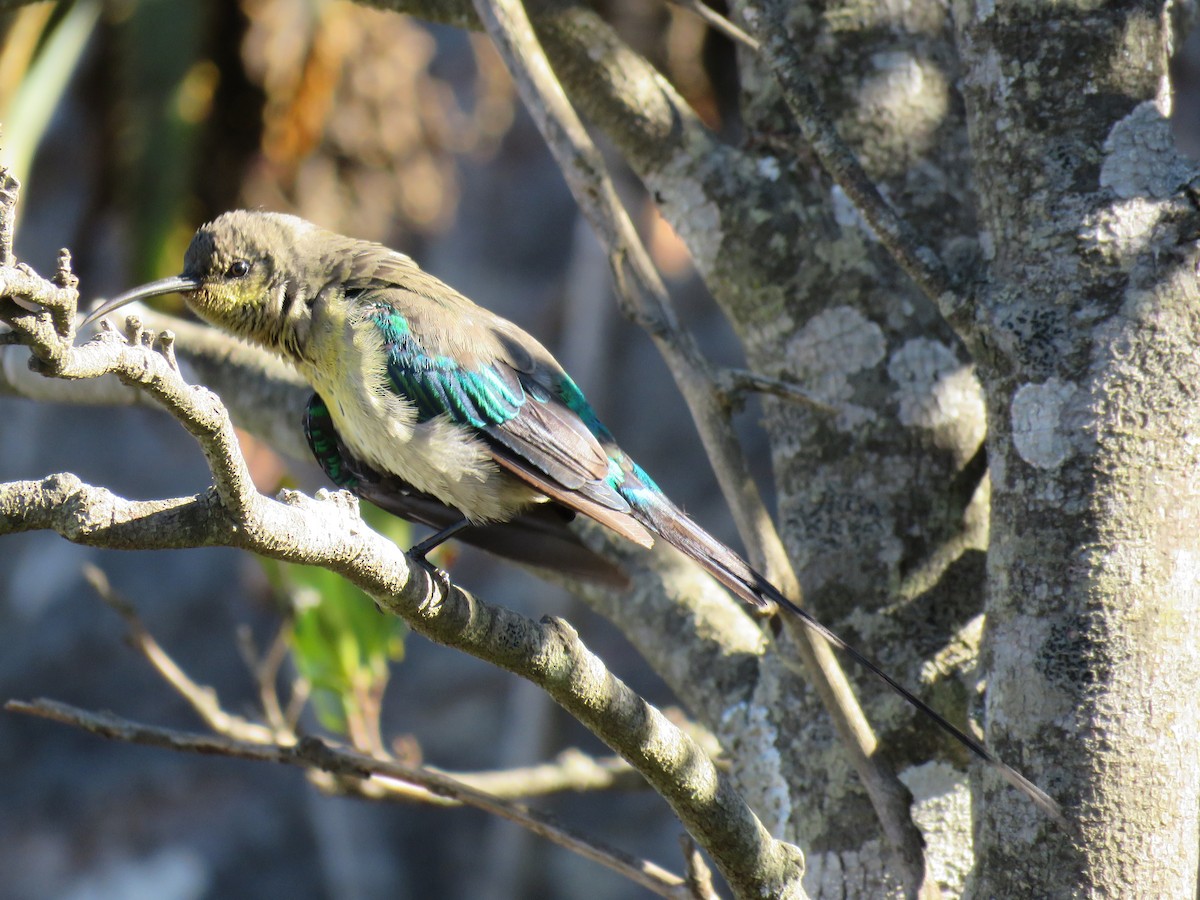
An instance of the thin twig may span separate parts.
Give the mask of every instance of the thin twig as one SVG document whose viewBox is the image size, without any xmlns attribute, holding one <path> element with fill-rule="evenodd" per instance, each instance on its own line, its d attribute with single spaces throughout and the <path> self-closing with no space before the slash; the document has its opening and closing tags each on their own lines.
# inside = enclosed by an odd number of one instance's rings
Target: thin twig
<svg viewBox="0 0 1200 900">
<path fill-rule="evenodd" d="M 710 26 L 732 40 L 743 45 L 756 52 L 759 50 L 759 42 L 750 36 L 738 26 L 699 0 L 668 0 L 672 3 L 694 14 Z"/>
<path fill-rule="evenodd" d="M 210 728 L 222 735 L 239 741 L 293 745 L 298 739 L 293 726 L 279 710 L 278 695 L 274 689 L 275 677 L 288 649 L 287 624 L 278 630 L 267 653 L 260 658 L 246 632 L 239 633 L 239 644 L 246 662 L 259 685 L 260 698 L 273 728 L 267 728 L 224 711 L 213 689 L 198 684 L 186 674 L 149 632 L 132 603 L 113 589 L 104 570 L 91 564 L 83 565 L 83 576 L 100 598 L 126 621 L 130 643 L 147 659 L 168 684 L 187 700 Z M 621 757 L 594 758 L 574 748 L 560 752 L 554 762 L 510 769 L 469 772 L 455 772 L 425 765 L 420 770 L 439 774 L 498 798 L 532 797 L 559 793 L 646 789 L 646 780 Z M 371 752 L 372 759 L 392 759 L 391 753 Z"/>
<path fill-rule="evenodd" d="M 217 733 L 235 740 L 261 744 L 271 743 L 289 746 L 299 739 L 293 727 L 280 712 L 267 728 L 226 712 L 212 689 L 198 684 L 170 657 L 145 626 L 131 602 L 113 589 L 104 571 L 90 563 L 83 566 L 84 577 L 102 600 L 126 621 L 130 643 L 148 660 L 163 679 L 191 705 L 207 725 Z M 456 772 L 423 765 L 420 769 L 444 776 L 496 797 L 507 798 L 529 797 L 567 792 L 586 792 L 617 789 L 645 789 L 646 781 L 621 757 L 594 758 L 572 748 L 559 754 L 555 762 L 520 768 L 471 772 Z M 288 649 L 285 624 L 277 633 L 267 654 L 261 657 L 243 640 L 243 651 L 260 688 L 260 702 L 278 708 L 278 697 L 273 689 L 274 676 Z M 407 789 L 405 796 L 423 800 L 438 799 L 424 791 L 418 795 Z M 391 754 L 372 751 L 370 755 L 376 759 L 391 759 Z"/>
<path fill-rule="evenodd" d="M 140 724 L 109 713 L 94 713 L 51 700 L 39 699 L 29 702 L 10 700 L 5 705 L 6 711 L 41 717 L 79 728 L 108 739 L 186 752 L 276 763 L 323 771 L 342 778 L 368 780 L 376 778 L 395 779 L 415 784 L 432 793 L 512 821 L 552 842 L 609 868 L 661 897 L 686 899 L 692 895 L 683 879 L 655 864 L 583 836 L 548 815 L 489 796 L 444 775 L 335 747 L 310 736 L 293 745 L 241 741 L 225 736 L 204 735 Z"/>
<path fill-rule="evenodd" d="M 283 720 L 289 731 L 295 731 L 312 692 L 312 684 L 307 678 L 299 677 L 292 682 L 287 705 L 284 710 Z"/>
<path fill-rule="evenodd" d="M 748 393 L 767 393 L 783 399 L 800 403 L 815 411 L 834 416 L 839 412 L 837 408 L 817 398 L 810 392 L 795 383 L 762 375 L 747 369 L 726 368 L 719 375 L 719 389 L 730 398 L 730 402 L 737 405 L 742 396 Z"/>
<path fill-rule="evenodd" d="M 494 796 L 505 797 L 529 797 L 568 792 L 586 792 L 616 790 L 637 790 L 646 788 L 645 780 L 620 757 L 596 758 L 572 748 L 560 752 L 553 762 L 538 765 L 494 771 L 468 772 L 445 772 L 448 776 Z"/>
<path fill-rule="evenodd" d="M 16 205 L 19 197 L 20 187 L 19 180 L 4 168 L 0 173 L 0 266 L 7 267 L 14 265 L 15 257 L 13 250 L 14 228 L 16 217 Z"/>
<path fill-rule="evenodd" d="M 281 706 L 278 691 L 278 676 L 290 649 L 291 621 L 285 621 L 276 632 L 266 653 L 262 658 L 255 674 L 259 687 L 260 698 L 269 721 L 278 728 L 294 731 L 296 720 L 287 716 Z M 293 684 L 292 691 L 294 695 L 296 689 Z"/>
<path fill-rule="evenodd" d="M 215 731 L 236 740 L 260 743 L 272 741 L 276 738 L 271 729 L 227 712 L 222 707 L 214 690 L 193 681 L 174 661 L 148 631 L 132 604 L 113 589 L 104 571 L 92 564 L 84 564 L 83 573 L 86 580 L 100 598 L 125 621 L 128 641 L 174 690 L 183 697 L 207 725 Z"/>
<path fill-rule="evenodd" d="M 697 900 L 720 900 L 713 884 L 712 873 L 694 842 L 687 834 L 680 834 L 680 844 L 686 863 L 686 881 L 693 897 Z"/>
</svg>

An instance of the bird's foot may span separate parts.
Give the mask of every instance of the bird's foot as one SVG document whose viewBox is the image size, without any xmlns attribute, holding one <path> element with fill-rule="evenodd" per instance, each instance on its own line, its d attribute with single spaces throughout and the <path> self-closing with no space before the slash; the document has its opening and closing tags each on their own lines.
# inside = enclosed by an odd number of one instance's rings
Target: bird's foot
<svg viewBox="0 0 1200 900">
<path fill-rule="evenodd" d="M 412 546 L 407 553 L 409 557 L 422 565 L 429 572 L 431 576 L 441 587 L 443 595 L 448 594 L 451 586 L 451 581 L 447 572 L 427 559 L 427 555 L 451 537 L 468 527 L 470 523 L 464 518 L 440 530 Z"/>
<path fill-rule="evenodd" d="M 449 574 L 443 569 L 428 560 L 423 553 L 417 553 L 415 549 L 409 553 L 430 575 L 432 579 L 440 586 L 442 595 L 446 596 L 449 594 L 452 584 Z"/>
</svg>

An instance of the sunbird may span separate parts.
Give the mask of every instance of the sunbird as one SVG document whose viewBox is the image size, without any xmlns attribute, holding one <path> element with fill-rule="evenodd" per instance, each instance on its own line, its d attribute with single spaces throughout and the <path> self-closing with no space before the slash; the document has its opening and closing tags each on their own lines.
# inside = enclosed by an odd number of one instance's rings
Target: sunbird
<svg viewBox="0 0 1200 900">
<path fill-rule="evenodd" d="M 314 389 L 303 424 L 314 455 L 331 480 L 388 510 L 439 529 L 412 549 L 419 558 L 455 533 L 511 558 L 606 581 L 619 580 L 616 570 L 581 545 L 566 525 L 573 514 L 583 514 L 647 549 L 659 537 L 691 558 L 747 604 L 765 614 L 781 606 L 876 675 L 1061 823 L 1063 813 L 1047 794 L 937 712 L 782 593 L 738 555 L 691 520 L 620 447 L 566 371 L 535 338 L 420 269 L 410 257 L 379 244 L 336 234 L 289 214 L 239 210 L 225 213 L 197 230 L 185 254 L 183 274 L 137 287 L 102 304 L 86 318 L 84 325 L 131 302 L 178 292 L 202 320 L 290 361 Z"/>
</svg>

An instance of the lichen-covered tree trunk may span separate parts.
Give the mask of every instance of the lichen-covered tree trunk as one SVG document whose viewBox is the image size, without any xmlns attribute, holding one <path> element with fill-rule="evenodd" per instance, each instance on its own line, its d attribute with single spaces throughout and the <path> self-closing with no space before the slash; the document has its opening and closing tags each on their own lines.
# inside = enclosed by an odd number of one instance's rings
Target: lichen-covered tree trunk
<svg viewBox="0 0 1200 900">
<path fill-rule="evenodd" d="M 1174 153 L 1167 125 L 1167 61 L 1180 25 L 1163 4 L 1127 3 L 1096 11 L 1087 4 L 958 4 L 952 22 L 937 5 L 906 4 L 901 12 L 849 3 L 745 5 L 788 30 L 841 129 L 890 198 L 965 281 L 978 271 L 977 312 L 958 342 L 886 260 L 837 189 L 783 164 L 776 195 L 789 201 L 761 207 L 742 229 L 728 228 L 706 276 L 739 324 L 754 368 L 801 376 L 844 410 L 833 420 L 778 403 L 770 407 L 782 518 L 811 603 L 910 678 L 933 671 L 930 688 L 954 685 L 943 674 L 973 644 L 973 606 L 983 574 L 971 549 L 987 535 L 964 500 L 981 413 L 970 366 L 983 382 L 993 494 L 987 550 L 988 638 L 980 669 L 987 687 L 988 738 L 1003 755 L 1061 798 L 1081 824 L 1083 843 L 1057 829 L 1023 798 L 989 776 L 978 796 L 973 890 L 977 896 L 1192 896 L 1197 869 L 1197 684 L 1200 556 L 1195 538 L 1199 356 L 1195 168 Z M 780 756 L 792 784 L 821 783 L 821 796 L 807 814 L 793 811 L 788 830 L 810 851 L 811 891 L 878 892 L 868 813 L 838 797 L 836 749 L 822 748 L 818 725 L 780 730 L 800 753 Z M 755 134 L 789 133 L 765 74 L 749 63 L 747 119 Z M 921 740 L 901 744 L 897 719 L 870 705 L 896 761 L 919 760 Z M 791 274 L 770 257 L 773 236 L 790 233 L 800 243 Z M 937 699 L 953 708 L 968 699 L 950 690 Z M 952 863 L 942 846 L 933 848 L 931 865 Z M 747 275 L 751 259 L 772 287 Z M 953 820 L 933 826 L 952 835 Z"/>
<path fill-rule="evenodd" d="M 752 368 L 799 381 L 840 411 L 832 417 L 781 401 L 767 403 L 782 528 L 812 609 L 964 726 L 973 700 L 973 665 L 983 604 L 986 496 L 979 453 L 985 430 L 983 400 L 967 350 L 927 297 L 903 274 L 843 193 L 802 154 L 780 162 L 794 196 L 791 220 L 777 211 L 760 225 L 756 268 L 771 272 L 777 303 L 747 297 L 736 315 Z M 931 245 L 963 267 L 978 258 L 966 128 L 955 85 L 959 77 L 953 30 L 941 3 L 918 0 L 890 13 L 876 3 L 836 2 L 749 2 L 741 12 L 764 19 L 768 30 L 784 30 L 841 133 L 879 186 Z M 879 897 L 897 888 L 889 874 L 889 850 L 818 704 L 781 699 L 783 777 L 809 800 L 795 805 L 788 832 L 808 853 L 807 887 L 813 897 Z M 932 877 L 956 894 L 970 860 L 971 840 L 962 752 L 865 674 L 851 670 L 886 757 L 914 792 Z M 802 146 L 769 72 L 749 53 L 744 57 L 744 118 L 752 135 L 776 135 L 778 146 Z M 760 285 L 730 230 L 718 284 Z M 766 260 L 770 248 L 786 251 L 791 266 Z"/>
<path fill-rule="evenodd" d="M 1195 896 L 1197 874 L 1200 706 L 1196 687 L 1200 677 L 1200 490 L 1200 293 L 1197 289 L 1200 225 L 1191 165 L 1175 154 L 1168 129 L 1167 57 L 1175 40 L 1166 3 L 1054 4 L 1028 3 L 957 5 L 976 183 L 991 275 L 979 301 L 972 343 L 987 396 L 992 499 L 986 656 L 989 739 L 1066 803 L 1081 826 L 1078 846 L 992 780 L 983 781 L 975 896 Z"/>
</svg>

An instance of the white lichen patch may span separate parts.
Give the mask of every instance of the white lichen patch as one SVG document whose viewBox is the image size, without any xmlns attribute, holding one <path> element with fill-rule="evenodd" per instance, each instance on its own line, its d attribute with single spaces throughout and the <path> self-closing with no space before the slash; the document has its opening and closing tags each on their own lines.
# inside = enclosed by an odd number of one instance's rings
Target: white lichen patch
<svg viewBox="0 0 1200 900">
<path fill-rule="evenodd" d="M 990 231 L 985 229 L 980 231 L 978 238 L 978 242 L 981 254 L 984 260 L 991 261 L 996 258 L 996 250 L 994 234 Z"/>
<path fill-rule="evenodd" d="M 1100 184 L 1111 189 L 1119 198 L 1147 197 L 1162 199 L 1174 194 L 1198 171 L 1195 164 L 1177 152 L 1168 121 L 1154 101 L 1145 101 L 1114 125 L 1105 142 Z"/>
<path fill-rule="evenodd" d="M 1008 104 L 1012 87 L 1012 78 L 1006 74 L 1006 60 L 994 45 L 989 45 L 970 68 L 966 77 L 968 81 L 984 89 L 993 99 L 995 108 L 1003 110 Z M 999 116 L 993 120 L 993 126 L 998 133 L 1006 130 L 1011 122 L 1006 116 Z"/>
<path fill-rule="evenodd" d="M 834 424 L 837 430 L 844 433 L 851 433 L 868 423 L 874 421 L 877 417 L 875 411 L 868 407 L 851 403 L 847 403 L 840 406 L 834 420 Z"/>
<path fill-rule="evenodd" d="M 733 748 L 738 760 L 738 780 L 749 804 L 771 834 L 776 837 L 784 837 L 792 814 L 790 791 L 787 780 L 783 776 L 783 763 L 778 747 L 779 735 L 767 712 L 768 707 L 762 703 L 743 702 L 732 706 L 721 718 L 718 736 L 723 746 Z"/>
<path fill-rule="evenodd" d="M 691 172 L 693 162 L 686 152 L 681 152 L 648 178 L 648 186 L 660 199 L 664 217 L 676 230 L 677 234 L 689 251 L 699 271 L 705 274 L 715 264 L 723 238 L 720 210 L 717 204 L 698 190 L 694 178 L 681 173 Z"/>
<path fill-rule="evenodd" d="M 844 900 L 848 897 L 899 897 L 904 896 L 898 885 L 891 883 L 886 861 L 890 852 L 878 839 L 866 840 L 857 850 L 844 850 L 837 852 L 809 852 L 806 856 L 806 870 L 802 881 L 806 895 L 813 900 Z"/>
<path fill-rule="evenodd" d="M 852 307 L 841 305 L 819 312 L 791 339 L 785 352 L 792 373 L 818 399 L 840 409 L 835 423 L 840 430 L 849 431 L 876 417 L 873 410 L 850 403 L 853 393 L 850 376 L 881 363 L 886 353 L 886 340 L 881 328 Z"/>
<path fill-rule="evenodd" d="M 973 617 L 955 631 L 949 642 L 930 659 L 926 660 L 921 666 L 919 680 L 922 685 L 932 685 L 943 679 L 974 673 L 978 666 L 980 648 L 982 644 L 985 617 L 982 613 Z"/>
<path fill-rule="evenodd" d="M 1081 243 L 1120 265 L 1126 272 L 1135 263 L 1143 251 L 1152 232 L 1164 214 L 1170 210 L 1170 204 L 1138 196 L 1117 201 L 1085 218 L 1079 233 Z"/>
<path fill-rule="evenodd" d="M 877 235 L 852 201 L 840 186 L 835 184 L 830 189 L 831 208 L 836 222 L 843 228 L 848 229 L 852 228 L 857 229 L 873 241 L 878 241 Z"/>
<path fill-rule="evenodd" d="M 1176 549 L 1172 555 L 1172 568 L 1168 588 L 1174 594 L 1191 597 L 1200 600 L 1200 555 L 1188 549 Z"/>
<path fill-rule="evenodd" d="M 914 796 L 913 818 L 926 840 L 926 858 L 930 874 L 947 896 L 960 896 L 974 862 L 973 855 L 970 800 L 965 774 L 945 763 L 935 761 L 900 772 L 899 777 Z"/>
<path fill-rule="evenodd" d="M 866 76 L 859 90 L 857 106 L 878 122 L 889 136 L 887 145 L 878 149 L 889 154 L 920 151 L 933 144 L 949 110 L 951 94 L 950 84 L 944 72 L 933 62 L 905 51 L 886 51 L 873 54 L 870 59 L 875 69 Z"/>
<path fill-rule="evenodd" d="M 759 159 L 756 166 L 758 174 L 764 178 L 772 182 L 778 181 L 781 174 L 781 170 L 779 162 L 775 157 L 766 156 Z"/>
<path fill-rule="evenodd" d="M 1010 410 L 1014 446 L 1022 459 L 1029 464 L 1042 469 L 1055 469 L 1074 454 L 1073 434 L 1065 419 L 1068 405 L 1077 392 L 1075 386 L 1053 377 L 1044 383 L 1023 385 L 1014 395 Z"/>
<path fill-rule="evenodd" d="M 897 386 L 898 414 L 901 423 L 909 427 L 937 429 L 966 420 L 982 422 L 984 415 L 983 397 L 972 367 L 961 362 L 950 347 L 938 341 L 925 338 L 916 338 L 906 342 L 892 354 L 888 364 L 888 374 Z"/>
</svg>

